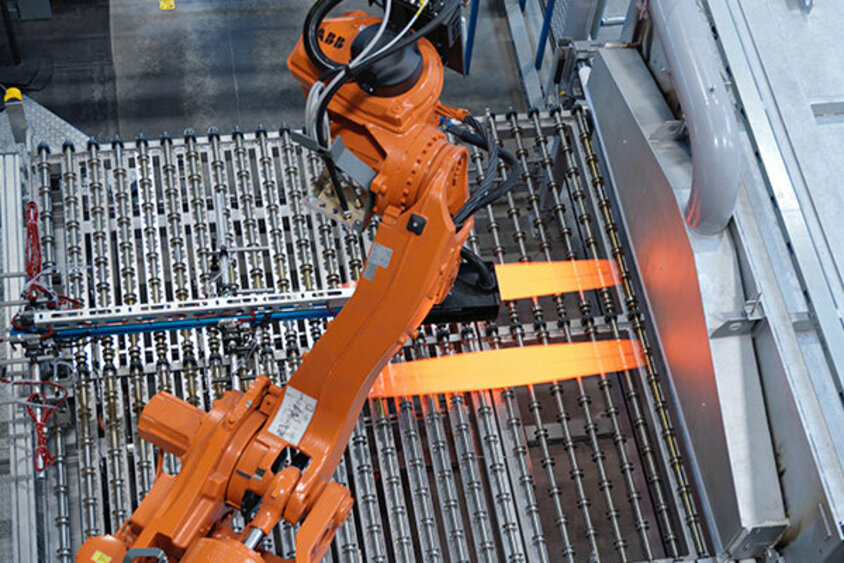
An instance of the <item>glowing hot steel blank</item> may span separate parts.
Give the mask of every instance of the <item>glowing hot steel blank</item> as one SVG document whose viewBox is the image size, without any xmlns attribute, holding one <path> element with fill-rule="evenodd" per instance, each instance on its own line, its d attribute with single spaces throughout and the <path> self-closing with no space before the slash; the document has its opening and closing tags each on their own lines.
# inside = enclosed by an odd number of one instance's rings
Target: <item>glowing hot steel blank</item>
<svg viewBox="0 0 844 563">
<path fill-rule="evenodd" d="M 495 270 L 499 285 L 499 289 L 502 300 L 520 299 L 543 295 L 561 294 L 571 292 L 581 292 L 616 285 L 620 280 L 614 260 L 572 260 L 559 262 L 495 264 Z"/>
<path fill-rule="evenodd" d="M 641 346 L 637 341 L 623 340 L 565 343 L 481 351 L 400 363 L 388 364 L 370 392 L 370 397 L 394 397 L 427 394 L 464 392 L 476 390 L 536 384 L 634 369 L 644 364 Z"/>
</svg>

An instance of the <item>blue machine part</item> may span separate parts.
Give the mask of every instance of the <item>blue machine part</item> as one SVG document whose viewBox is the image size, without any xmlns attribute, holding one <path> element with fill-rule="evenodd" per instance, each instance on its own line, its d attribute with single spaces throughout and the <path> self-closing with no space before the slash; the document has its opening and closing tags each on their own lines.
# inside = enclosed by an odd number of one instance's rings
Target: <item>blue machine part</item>
<svg viewBox="0 0 844 563">
<path fill-rule="evenodd" d="M 275 321 L 290 321 L 294 320 L 327 318 L 335 316 L 340 310 L 331 309 L 325 303 L 323 308 L 309 309 L 311 310 L 280 311 L 269 313 L 263 313 L 222 316 L 188 319 L 179 319 L 149 322 L 139 322 L 89 327 L 53 328 L 49 337 L 59 339 L 69 339 L 106 336 L 190 329 L 213 326 L 222 321 L 236 321 L 253 324 Z M 30 333 L 15 328 L 11 335 L 22 335 Z"/>
<path fill-rule="evenodd" d="M 464 55 L 464 74 L 469 76 L 470 67 L 472 56 L 478 16 L 480 0 L 472 0 L 470 7 L 469 19 L 467 29 L 467 34 Z"/>
<path fill-rule="evenodd" d="M 550 29 L 551 22 L 555 6 L 555 0 L 547 0 L 544 16 L 537 48 L 535 64 L 536 70 L 542 69 L 541 68 Z"/>
</svg>

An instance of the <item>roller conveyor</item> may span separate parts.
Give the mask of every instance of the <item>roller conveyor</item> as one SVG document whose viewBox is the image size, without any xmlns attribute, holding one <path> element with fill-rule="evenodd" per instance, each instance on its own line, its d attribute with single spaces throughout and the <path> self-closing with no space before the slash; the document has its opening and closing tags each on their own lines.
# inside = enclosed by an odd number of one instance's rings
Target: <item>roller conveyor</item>
<svg viewBox="0 0 844 563">
<path fill-rule="evenodd" d="M 24 348 L 39 350 L 42 369 L 56 368 L 72 394 L 48 439 L 57 463 L 39 474 L 36 501 L 46 527 L 39 530 L 39 554 L 67 561 L 86 536 L 115 530 L 148 490 L 155 472 L 154 451 L 133 432 L 139 412 L 152 394 L 164 389 L 205 408 L 227 388 L 243 389 L 258 372 L 283 385 L 325 326 L 325 318 L 271 317 L 274 303 L 346 293 L 359 274 L 375 229 L 360 234 L 330 221 L 304 204 L 320 162 L 284 130 L 154 139 L 38 149 L 29 188 L 41 212 L 44 272 L 37 282 L 48 290 L 84 302 L 84 308 L 35 314 L 37 323 L 16 335 Z M 335 478 L 350 487 L 356 500 L 353 516 L 337 534 L 329 561 L 523 561 L 640 560 L 699 557 L 711 553 L 657 361 L 649 355 L 644 369 L 487 392 L 481 378 L 474 393 L 369 400 Z M 484 259 L 497 263 L 612 258 L 619 263 L 622 283 L 615 287 L 506 303 L 497 322 L 424 326 L 394 362 L 503 347 L 622 338 L 652 342 L 599 157 L 591 142 L 591 126 L 585 112 L 552 111 L 493 116 L 494 135 L 518 156 L 525 173 L 510 196 L 479 213 L 468 245 Z M 99 318 L 100 331 L 65 339 L 42 338 L 51 317 L 67 320 L 74 316 Z M 127 311 L 157 311 L 181 324 L 126 333 Z M 283 524 L 267 542 L 278 555 L 293 555 L 292 526 Z M 30 440 L 14 440 L 17 456 L 32 456 Z M 474 151 L 472 179 L 481 180 L 484 158 Z M 176 459 L 164 459 L 166 470 L 177 471 Z"/>
<path fill-rule="evenodd" d="M 344 426 L 304 423 L 305 439 L 291 437 L 302 410 L 351 399 L 350 384 L 318 386 L 320 380 L 354 382 L 364 358 L 390 343 L 371 319 L 391 324 L 420 289 L 426 264 L 399 260 L 411 272 L 399 297 L 384 281 L 399 279 L 373 241 L 383 211 L 378 243 L 397 234 L 391 210 L 364 206 L 365 189 L 333 189 L 313 139 L 278 122 L 305 123 L 312 134 L 329 93 L 314 86 L 313 57 L 292 44 L 301 36 L 331 53 L 353 44 L 360 15 L 301 29 L 305 13 L 337 2 L 292 0 L 220 8 L 212 3 L 53 3 L 54 21 L 28 22 L 22 6 L 5 25 L 22 37 L 24 65 L 0 68 L 5 105 L 0 115 L 0 559 L 18 562 L 75 561 L 80 546 L 93 563 L 123 560 L 122 547 L 107 538 L 133 513 L 139 520 L 118 534 L 127 545 L 156 544 L 184 560 L 257 547 L 266 559 L 306 557 L 328 516 L 341 514 L 346 487 L 354 501 L 352 514 L 334 536 L 325 561 L 687 561 L 830 562 L 844 560 L 844 372 L 842 195 L 836 177 L 841 142 L 840 16 L 832 3 L 723 0 L 420 2 L 416 0 L 369 1 L 397 30 L 449 14 L 421 45 L 422 59 L 471 76 L 446 75 L 442 103 L 408 90 L 417 134 L 390 140 L 402 97 L 386 96 L 375 63 L 351 74 L 369 96 L 343 86 L 330 100 L 332 131 L 365 128 L 373 138 L 342 135 L 330 153 L 342 179 L 369 186 L 371 159 L 406 163 L 371 184 L 380 204 L 420 205 L 436 191 L 413 190 L 415 179 L 446 180 L 420 171 L 449 150 L 436 126 L 454 143 L 503 144 L 508 153 L 465 147 L 473 196 L 452 221 L 475 218 L 453 292 L 406 341 Z M 227 390 L 267 384 L 290 385 L 291 413 L 275 415 L 267 432 L 256 433 L 243 452 L 274 448 L 260 463 L 239 450 L 243 435 L 189 441 L 194 457 L 180 453 L 185 441 L 163 437 L 195 425 Z M 239 541 L 197 539 L 217 517 L 200 512 L 208 499 L 245 507 L 228 523 Z M 219 470 L 232 475 L 227 488 L 161 496 L 162 471 L 213 486 Z M 43 51 L 54 53 L 56 74 L 43 92 L 16 82 Z M 442 224 L 413 215 L 401 235 L 425 253 Z M 195 125 L 183 134 L 95 141 L 81 131 L 155 132 Z M 173 539 L 170 526 L 187 513 L 180 526 L 191 546 L 132 538 L 141 528 Z M 285 490 L 297 468 L 305 471 L 295 494 L 278 502 L 264 485 L 279 475 Z M 307 371 L 352 340 L 362 344 L 332 369 Z M 277 388 L 264 399 L 240 405 L 253 420 L 273 411 Z M 305 464 L 318 467 L 334 452 L 343 454 L 330 486 Z M 333 318 L 365 297 L 382 305 L 369 316 Z M 303 112 L 295 80 L 312 91 Z M 501 194 L 491 205 L 478 205 L 486 188 Z"/>
</svg>

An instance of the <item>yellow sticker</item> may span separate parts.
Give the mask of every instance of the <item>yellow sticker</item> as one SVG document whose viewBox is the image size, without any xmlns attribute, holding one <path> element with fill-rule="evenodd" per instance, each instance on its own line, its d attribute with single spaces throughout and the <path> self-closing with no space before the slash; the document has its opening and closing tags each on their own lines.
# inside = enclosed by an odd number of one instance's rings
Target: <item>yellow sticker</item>
<svg viewBox="0 0 844 563">
<path fill-rule="evenodd" d="M 161 11 L 171 11 L 175 10 L 175 0 L 159 0 L 159 6 Z"/>
<path fill-rule="evenodd" d="M 95 563 L 109 563 L 112 561 L 112 557 L 109 556 L 98 550 L 92 555 L 91 560 Z M 160 0 L 163 2 L 164 0 Z"/>
</svg>

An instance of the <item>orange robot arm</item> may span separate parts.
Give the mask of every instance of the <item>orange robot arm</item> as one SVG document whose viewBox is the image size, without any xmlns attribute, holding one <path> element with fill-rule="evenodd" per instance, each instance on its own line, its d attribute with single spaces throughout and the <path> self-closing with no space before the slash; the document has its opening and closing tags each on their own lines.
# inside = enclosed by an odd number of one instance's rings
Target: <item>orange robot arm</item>
<svg viewBox="0 0 844 563">
<path fill-rule="evenodd" d="M 153 552 L 172 561 L 279 561 L 277 557 L 260 551 L 260 542 L 282 518 L 302 525 L 297 535 L 296 561 L 318 561 L 353 505 L 349 491 L 331 480 L 367 394 L 381 370 L 433 307 L 445 297 L 454 281 L 460 263 L 460 251 L 473 224 L 470 218 L 458 230 L 451 218 L 468 199 L 467 150 L 449 143 L 438 127 L 443 68 L 435 48 L 423 38 L 417 43 L 423 66 L 414 85 L 404 93 L 389 97 L 372 96 L 353 83 L 342 86 L 327 108 L 333 120 L 332 133 L 341 137 L 345 146 L 377 173 L 370 186 L 381 221 L 365 268 L 354 295 L 311 350 L 285 388 L 277 388 L 260 374 L 246 392 L 229 391 L 206 413 L 169 394 L 160 392 L 146 406 L 139 421 L 139 435 L 180 459 L 181 471 L 176 475 L 161 474 L 139 508 L 115 535 L 90 538 L 77 553 L 77 561 L 120 561 L 127 555 L 148 556 Z M 323 22 L 323 34 L 344 38 L 328 49 L 336 61 L 350 61 L 353 37 L 377 19 L 359 12 Z M 320 76 L 299 42 L 287 64 L 307 90 Z M 233 511 L 249 505 L 255 515 L 240 535 L 229 526 Z M 292 458 L 294 463 L 281 468 L 280 460 Z"/>
</svg>

